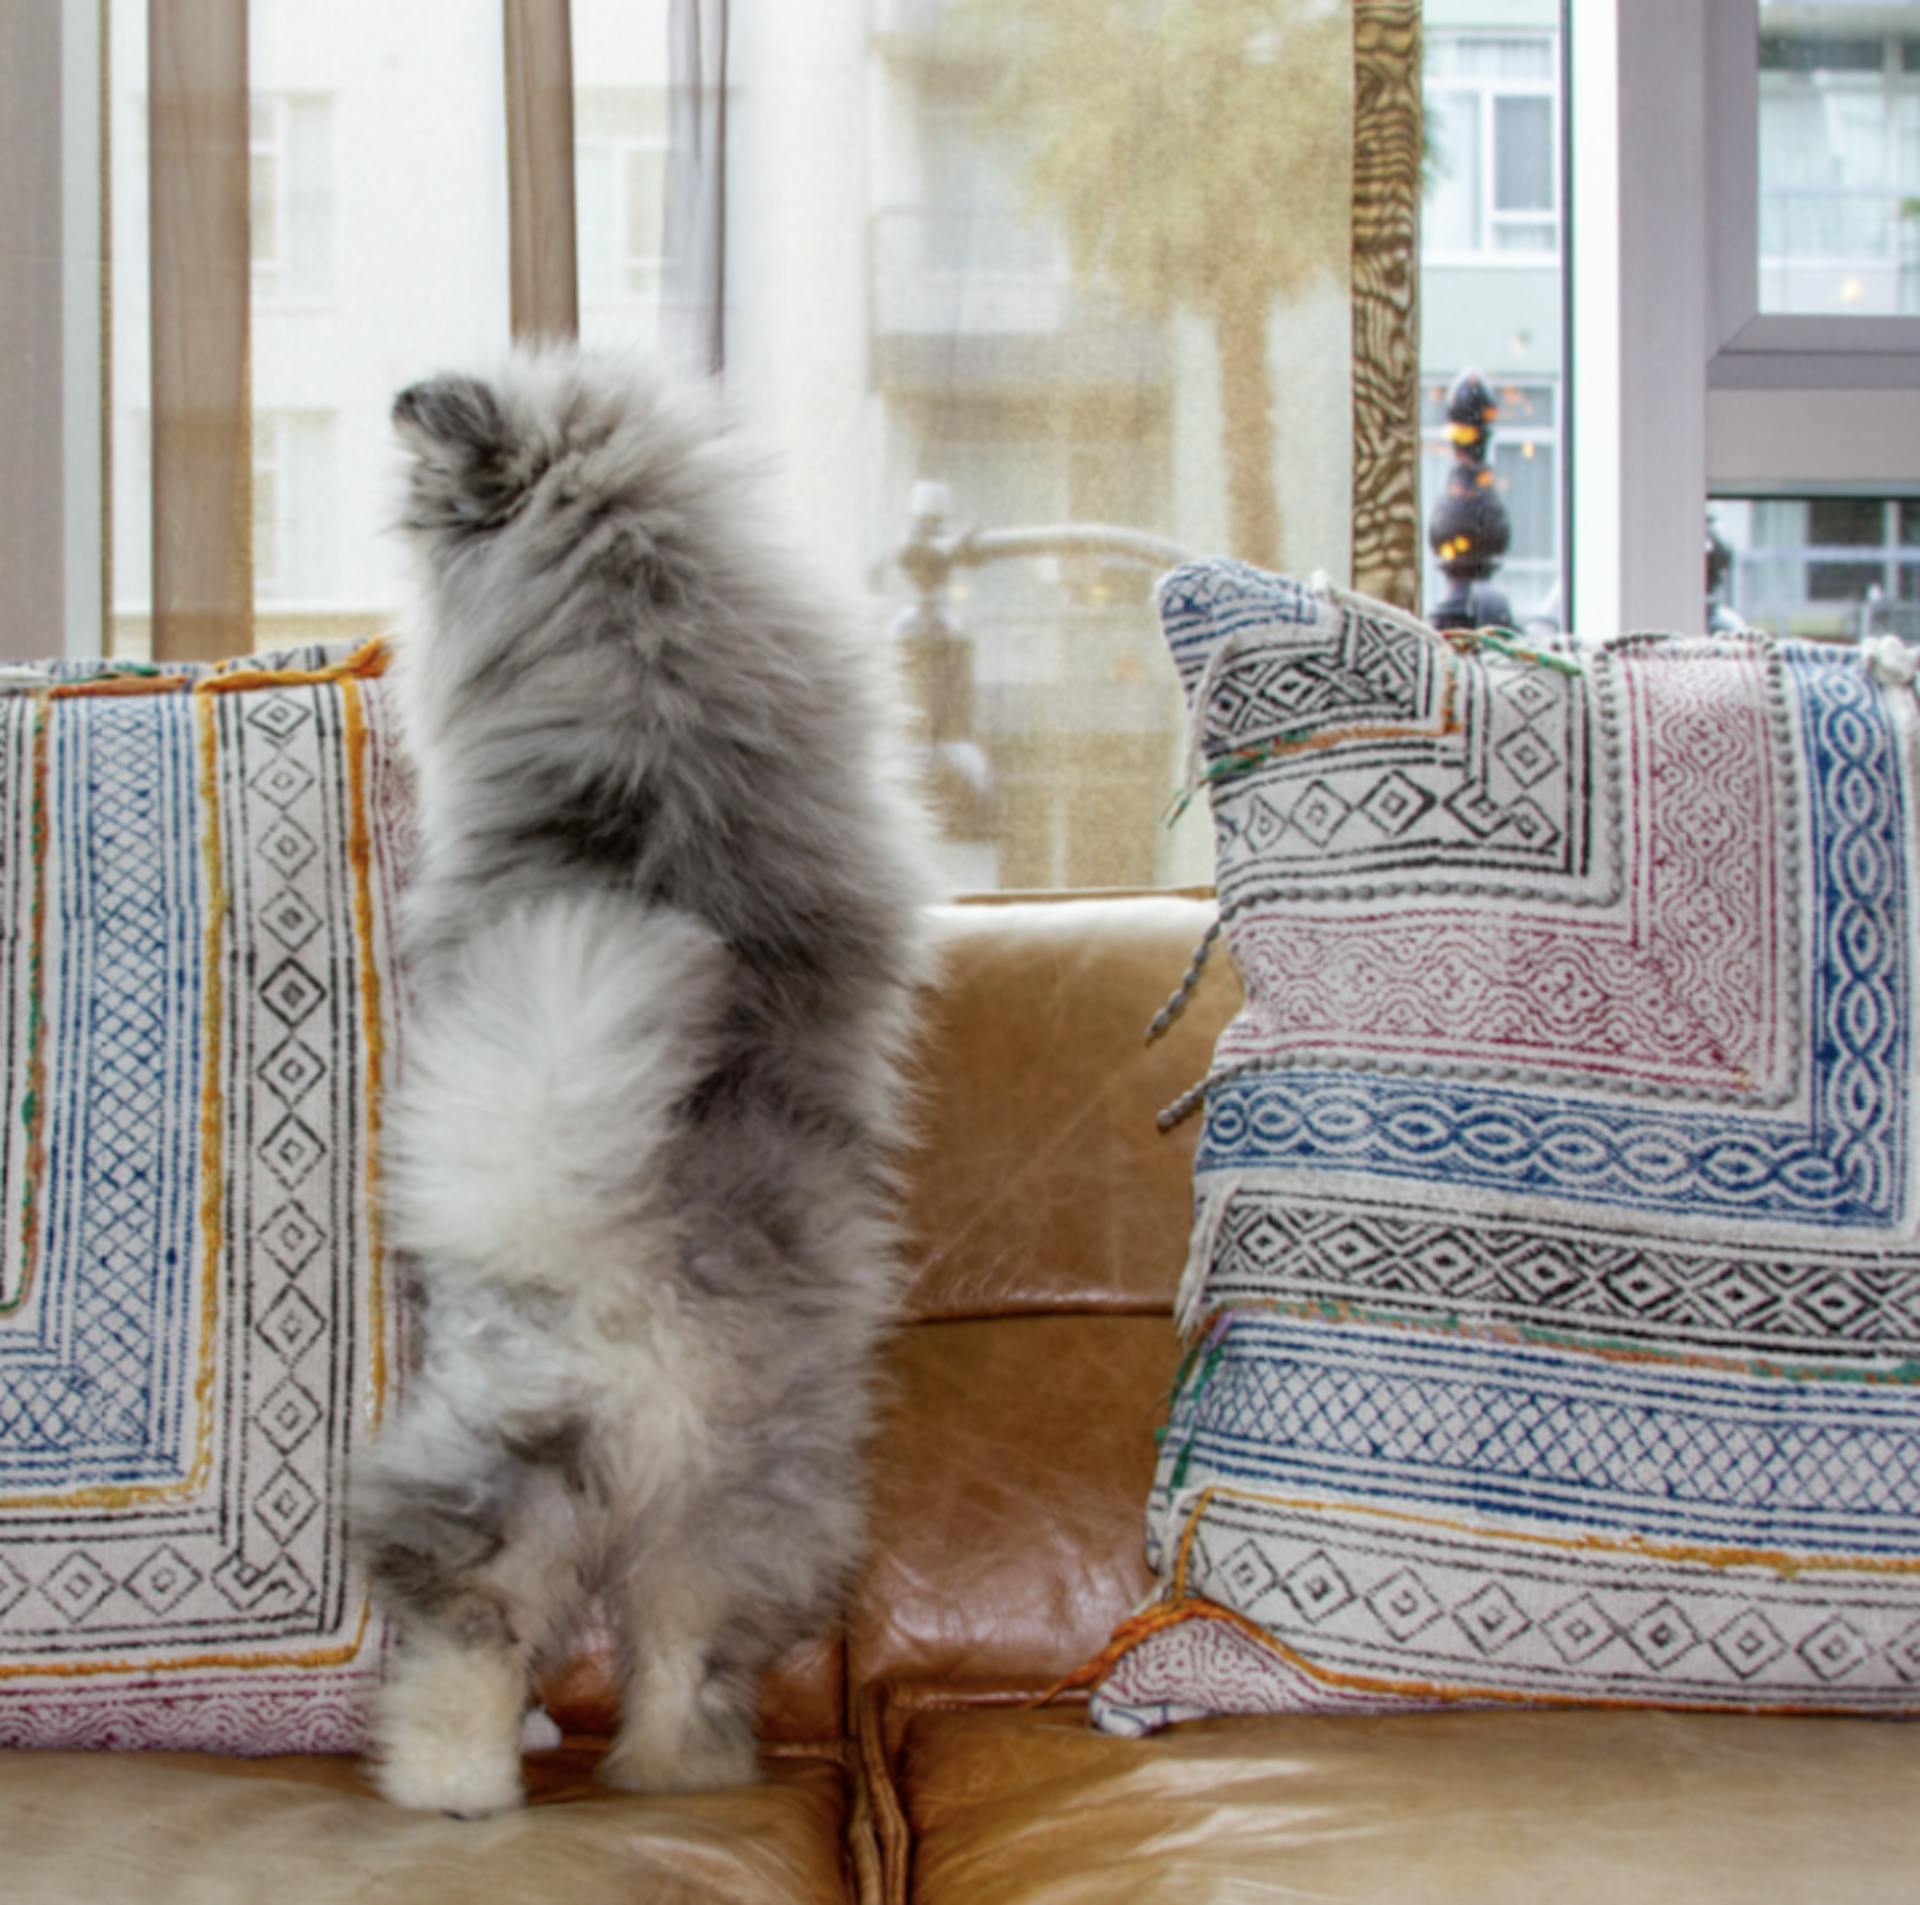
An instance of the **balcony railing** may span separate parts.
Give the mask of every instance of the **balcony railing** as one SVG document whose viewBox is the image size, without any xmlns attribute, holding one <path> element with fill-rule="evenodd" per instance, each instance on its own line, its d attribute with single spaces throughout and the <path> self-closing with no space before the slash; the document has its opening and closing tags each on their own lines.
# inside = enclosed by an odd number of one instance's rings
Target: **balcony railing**
<svg viewBox="0 0 1920 1905">
<path fill-rule="evenodd" d="M 1114 291 L 1077 274 L 1061 239 L 1012 213 L 898 206 L 875 213 L 872 228 L 872 321 L 878 373 L 885 386 L 1141 383 L 1163 380 L 1169 373 L 1169 348 L 1162 328 L 1143 318 Z"/>
<path fill-rule="evenodd" d="M 1115 294 L 1079 279 L 1061 239 L 1012 213 L 898 206 L 875 214 L 873 255 L 876 327 L 882 335 L 1050 335 L 1094 328 L 1110 329 L 1133 321 Z"/>
<path fill-rule="evenodd" d="M 1920 312 L 1920 199 L 1889 189 L 1808 186 L 1763 189 L 1760 202 L 1760 261 L 1763 309 L 1821 310 L 1859 314 Z"/>
<path fill-rule="evenodd" d="M 877 35 L 907 39 L 929 36 L 937 31 L 951 7 L 952 0 L 871 0 L 872 31 Z"/>
</svg>

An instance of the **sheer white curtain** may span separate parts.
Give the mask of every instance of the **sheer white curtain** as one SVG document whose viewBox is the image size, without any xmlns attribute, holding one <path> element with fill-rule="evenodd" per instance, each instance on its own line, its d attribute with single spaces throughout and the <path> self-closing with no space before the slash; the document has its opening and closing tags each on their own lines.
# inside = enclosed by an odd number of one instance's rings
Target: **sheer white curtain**
<svg viewBox="0 0 1920 1905">
<path fill-rule="evenodd" d="M 1138 885 L 1206 879 L 1211 855 L 1199 815 L 1170 835 L 1159 818 L 1181 768 L 1184 716 L 1150 601 L 1151 582 L 1175 547 L 1348 574 L 1354 469 L 1350 281 L 1353 32 L 1348 9 L 1311 0 L 1188 0 L 1093 6 L 1086 0 L 729 0 L 675 0 L 668 284 L 709 290 L 666 318 L 718 316 L 706 362 L 722 366 L 727 393 L 778 452 L 793 531 L 878 628 L 897 623 L 906 671 L 929 733 L 953 879 L 966 886 Z M 922 551 L 959 532 L 1104 528 L 1129 535 L 1064 537 L 1022 557 L 954 567 L 944 589 L 918 591 L 900 560 L 919 506 Z M 725 86 L 714 86 L 714 46 L 725 47 Z"/>
<path fill-rule="evenodd" d="M 667 329 L 673 345 L 688 362 L 716 375 L 723 371 L 726 354 L 726 264 L 730 0 L 671 0 L 668 19 L 670 131 L 662 231 L 666 267 L 662 293 Z"/>
<path fill-rule="evenodd" d="M 1181 769 L 1183 714 L 1149 601 L 1151 578 L 1178 550 L 1225 551 L 1411 598 L 1417 546 L 1412 204 L 1418 176 L 1418 0 L 513 0 L 107 1 L 113 282 L 108 415 L 115 524 L 114 642 L 127 655 L 214 652 L 371 632 L 392 612 L 388 403 L 401 383 L 447 365 L 487 363 L 512 331 L 643 342 L 711 375 L 775 456 L 788 526 L 844 600 L 896 641 L 933 753 L 953 879 L 962 886 L 1134 885 L 1205 878 L 1209 859 L 1199 818 L 1171 836 L 1158 819 Z M 0 240 L 19 254 L 32 181 L 24 172 Z M 8 338 L 16 410 L 29 344 Z"/>
</svg>

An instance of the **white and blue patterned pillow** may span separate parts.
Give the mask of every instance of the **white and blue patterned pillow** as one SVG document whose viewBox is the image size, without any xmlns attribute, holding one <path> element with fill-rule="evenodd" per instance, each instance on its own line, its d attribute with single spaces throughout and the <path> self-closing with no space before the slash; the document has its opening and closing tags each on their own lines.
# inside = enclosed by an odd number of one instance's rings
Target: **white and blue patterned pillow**
<svg viewBox="0 0 1920 1905">
<path fill-rule="evenodd" d="M 1920 1706 L 1920 1215 L 1914 1080 L 1916 706 L 1911 685 L 1883 682 L 1860 651 L 1806 644 L 1639 637 L 1531 651 L 1510 634 L 1451 643 L 1392 611 L 1227 562 L 1178 571 L 1161 591 L 1166 631 L 1196 709 L 1214 807 L 1221 915 L 1248 997 L 1220 1044 L 1196 1166 L 1194 1251 L 1182 1307 L 1195 1344 L 1168 1423 L 1148 1523 L 1162 1593 L 1120 1631 L 1095 1711 L 1103 1726 L 1131 1731 L 1206 1712 L 1561 1702 L 1903 1713 Z"/>
<path fill-rule="evenodd" d="M 249 1753 L 354 1750 L 382 1639 L 346 1546 L 344 1469 L 379 1412 L 392 1321 L 376 1218 L 378 1093 L 395 1031 L 390 917 L 410 835 L 409 806 L 377 649 L 303 652 L 223 668 L 120 670 L 94 663 L 9 671 L 0 690 L 0 1522 L 0 1747 L 148 1746 Z"/>
</svg>

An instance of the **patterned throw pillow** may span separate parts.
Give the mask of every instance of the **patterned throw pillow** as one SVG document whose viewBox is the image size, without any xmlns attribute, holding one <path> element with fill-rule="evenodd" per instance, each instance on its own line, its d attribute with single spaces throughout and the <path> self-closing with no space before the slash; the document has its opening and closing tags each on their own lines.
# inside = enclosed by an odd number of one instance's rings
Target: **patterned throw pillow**
<svg viewBox="0 0 1920 1905">
<path fill-rule="evenodd" d="M 1181 1306 L 1194 1346 L 1176 1392 L 1149 1511 L 1162 1595 L 1118 1632 L 1094 1707 L 1101 1725 L 1130 1732 L 1205 1713 L 1541 1702 L 1895 1713 L 1920 1707 L 1920 1206 L 1914 1080 L 1916 705 L 1857 649 L 1643 636 L 1536 652 L 1497 632 L 1450 643 L 1392 610 L 1226 563 L 1204 563 L 1163 584 L 1163 621 L 1197 711 L 1215 817 L 1221 916 L 1248 998 L 1219 1046 L 1196 1169 L 1194 1246 Z"/>
<path fill-rule="evenodd" d="M 392 1335 L 374 1202 L 378 1090 L 391 1052 L 393 966 L 388 927 L 407 811 L 377 651 L 305 651 L 222 668 L 130 671 L 76 663 L 0 673 L 0 1037 L 5 1099 L 0 1127 L 0 1746 L 153 1746 L 251 1753 L 357 1748 L 363 1687 L 377 1671 L 380 1640 L 344 1551 L 343 1470 L 375 1418 Z"/>
</svg>

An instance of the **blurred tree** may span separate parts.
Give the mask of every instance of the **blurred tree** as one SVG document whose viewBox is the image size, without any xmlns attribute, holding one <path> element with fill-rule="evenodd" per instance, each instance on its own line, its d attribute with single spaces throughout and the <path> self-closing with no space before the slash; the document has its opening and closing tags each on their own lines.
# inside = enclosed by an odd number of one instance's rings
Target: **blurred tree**
<svg viewBox="0 0 1920 1905">
<path fill-rule="evenodd" d="M 1345 0 L 960 0 L 948 20 L 954 32 L 1004 61 L 986 111 L 989 125 L 1020 147 L 1034 211 L 1063 221 L 1079 272 L 1104 278 L 1141 311 L 1160 319 L 1183 307 L 1211 320 L 1218 352 L 1231 549 L 1246 560 L 1276 567 L 1284 554 L 1275 479 L 1275 397 L 1267 347 L 1271 314 L 1347 257 L 1351 119 L 1351 24 Z"/>
</svg>

